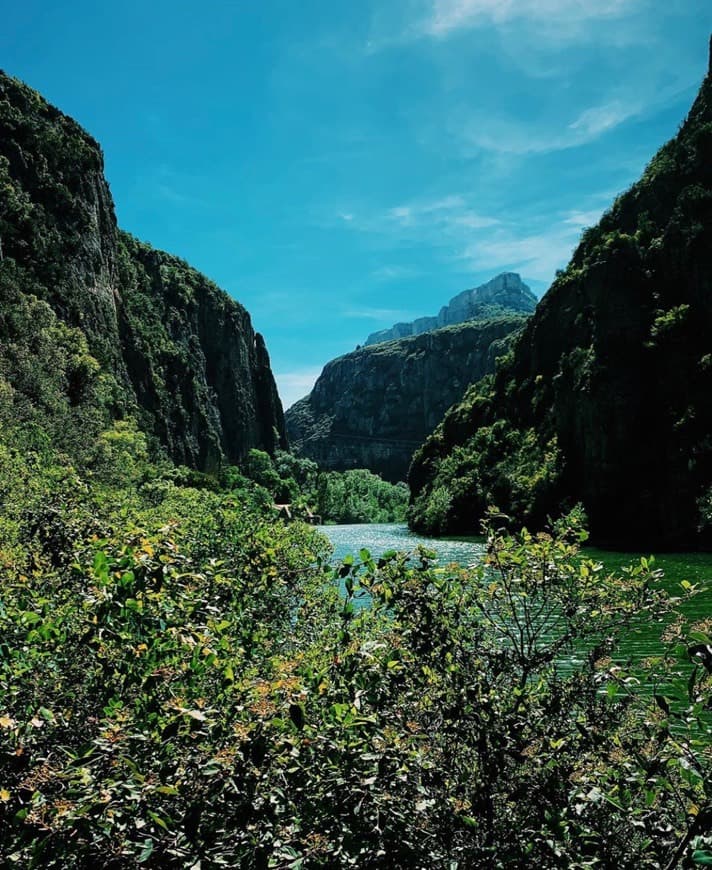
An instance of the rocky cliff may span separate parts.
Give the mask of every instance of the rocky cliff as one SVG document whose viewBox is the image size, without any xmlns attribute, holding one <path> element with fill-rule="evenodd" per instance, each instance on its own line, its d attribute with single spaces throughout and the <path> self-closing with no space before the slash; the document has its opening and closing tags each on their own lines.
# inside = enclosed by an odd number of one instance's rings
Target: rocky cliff
<svg viewBox="0 0 712 870">
<path fill-rule="evenodd" d="M 291 445 L 298 453 L 314 460 L 325 469 L 367 468 L 392 481 L 404 480 L 414 450 L 437 424 L 450 404 L 461 398 L 468 385 L 494 369 L 495 358 L 506 351 L 507 338 L 526 321 L 523 315 L 511 314 L 491 321 L 475 322 L 449 327 L 414 337 L 365 347 L 330 362 L 325 367 L 310 395 L 293 405 L 286 413 L 287 429 Z"/>
<path fill-rule="evenodd" d="M 365 346 L 388 341 L 418 335 L 444 327 L 472 320 L 490 319 L 513 312 L 532 313 L 536 307 L 537 299 L 517 273 L 502 273 L 483 285 L 464 291 L 452 298 L 448 304 L 442 307 L 436 316 L 419 318 L 409 323 L 397 323 L 391 328 L 373 333 L 366 338 Z"/>
<path fill-rule="evenodd" d="M 286 444 L 282 411 L 262 338 L 254 333 L 247 311 L 185 262 L 144 245 L 117 229 L 112 199 L 103 172 L 101 148 L 81 127 L 20 82 L 0 73 L 0 256 L 6 288 L 11 282 L 18 293 L 44 300 L 63 322 L 84 332 L 89 350 L 113 382 L 111 401 L 113 415 L 137 414 L 146 430 L 157 437 L 175 461 L 210 470 L 224 459 L 236 463 L 251 446 L 270 450 Z"/>
<path fill-rule="evenodd" d="M 410 475 L 413 527 L 432 531 L 475 531 L 487 506 L 494 503 L 517 520 L 538 528 L 568 505 L 583 502 L 594 538 L 603 543 L 656 548 L 710 546 L 712 511 L 712 103 L 712 77 L 708 73 L 698 97 L 677 136 L 655 156 L 639 182 L 617 200 L 597 226 L 586 231 L 567 269 L 559 275 L 519 338 L 512 354 L 495 375 L 470 390 L 416 455 Z"/>
</svg>

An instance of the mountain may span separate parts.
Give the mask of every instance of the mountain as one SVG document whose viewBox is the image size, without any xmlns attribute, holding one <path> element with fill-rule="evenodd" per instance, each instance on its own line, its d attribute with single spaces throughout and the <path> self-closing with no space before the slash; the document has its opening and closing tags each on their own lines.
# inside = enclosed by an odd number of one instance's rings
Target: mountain
<svg viewBox="0 0 712 870">
<path fill-rule="evenodd" d="M 392 481 L 405 480 L 413 452 L 438 423 L 449 406 L 460 398 L 469 384 L 494 370 L 496 356 L 505 353 L 508 340 L 525 323 L 526 317 L 516 312 L 493 320 L 465 323 L 409 338 L 364 347 L 330 362 L 325 367 L 310 394 L 286 411 L 287 430 L 292 448 L 298 453 L 316 461 L 323 468 L 333 470 L 367 468 Z"/>
<path fill-rule="evenodd" d="M 568 267 L 559 274 L 496 374 L 471 388 L 416 454 L 409 477 L 412 501 L 410 521 L 414 528 L 437 532 L 476 531 L 488 505 L 493 504 L 519 521 L 537 529 L 563 509 L 580 501 L 586 509 L 593 539 L 606 544 L 670 549 L 712 545 L 712 241 L 712 76 L 709 72 L 680 132 L 657 153 L 637 183 L 617 200 L 596 226 L 585 231 Z"/>
<path fill-rule="evenodd" d="M 204 470 L 214 469 L 223 461 L 238 462 L 251 446 L 271 451 L 286 444 L 283 416 L 264 342 L 253 330 L 248 312 L 204 276 L 179 259 L 135 240 L 117 227 L 112 198 L 104 174 L 101 147 L 80 126 L 22 83 L 0 72 L 0 284 L 4 312 L 1 325 L 0 371 L 19 409 L 33 388 L 6 350 L 11 345 L 31 350 L 32 319 L 45 318 L 51 335 L 62 345 L 87 343 L 77 357 L 95 360 L 102 378 L 101 395 L 108 418 L 136 416 L 143 428 L 163 445 L 173 460 Z M 61 393 L 71 406 L 72 397 L 57 379 L 55 400 Z M 91 380 L 86 361 L 84 377 Z"/>
<path fill-rule="evenodd" d="M 420 318 L 410 323 L 397 323 L 391 328 L 373 333 L 366 338 L 365 346 L 388 341 L 417 335 L 444 327 L 472 320 L 490 319 L 513 312 L 533 313 L 538 300 L 517 273 L 502 273 L 483 285 L 462 292 L 451 299 L 449 303 L 441 308 L 437 316 Z"/>
</svg>

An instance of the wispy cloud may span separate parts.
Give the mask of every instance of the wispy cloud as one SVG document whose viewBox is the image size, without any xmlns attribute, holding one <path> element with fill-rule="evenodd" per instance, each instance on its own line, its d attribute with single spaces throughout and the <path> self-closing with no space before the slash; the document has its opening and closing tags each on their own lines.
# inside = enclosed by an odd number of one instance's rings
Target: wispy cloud
<svg viewBox="0 0 712 870">
<path fill-rule="evenodd" d="M 549 25 L 559 22 L 584 22 L 592 19 L 617 17 L 624 14 L 636 5 L 636 0 L 564 0 L 431 0 L 427 13 L 422 19 L 419 29 L 425 35 L 438 38 L 446 37 L 454 32 L 475 27 L 482 23 L 499 24 L 518 19 L 525 19 L 545 22 Z"/>
<path fill-rule="evenodd" d="M 589 141 L 610 130 L 638 114 L 640 107 L 634 104 L 627 106 L 616 99 L 615 101 L 586 109 L 570 124 L 568 129 L 573 131 L 575 137 L 583 137 L 583 141 Z"/>
<path fill-rule="evenodd" d="M 285 410 L 301 398 L 310 393 L 321 371 L 319 368 L 311 368 L 297 370 L 290 372 L 276 373 L 275 378 L 282 403 Z"/>
<path fill-rule="evenodd" d="M 379 282 L 394 281 L 412 278 L 419 274 L 418 270 L 411 267 L 398 265 L 385 265 L 376 269 L 371 272 L 371 278 Z"/>
<path fill-rule="evenodd" d="M 399 321 L 411 319 L 415 316 L 412 312 L 400 309 L 395 309 L 371 307 L 354 307 L 344 311 L 343 316 L 350 318 L 380 321 Z"/>
<path fill-rule="evenodd" d="M 484 235 L 465 246 L 460 255 L 470 268 L 493 271 L 510 270 L 520 272 L 530 278 L 547 282 L 551 281 L 557 269 L 562 268 L 567 264 L 584 228 L 596 224 L 604 209 L 599 207 L 589 209 L 563 212 L 547 227 L 532 233 L 522 232 L 522 227 L 515 224 L 499 228 L 493 233 Z"/>
<path fill-rule="evenodd" d="M 370 53 L 422 39 L 441 41 L 468 31 L 487 27 L 500 29 L 521 23 L 536 33 L 538 38 L 549 44 L 563 44 L 586 38 L 593 23 L 620 20 L 636 12 L 645 5 L 645 0 L 531 0 L 400 0 L 398 21 L 389 7 L 374 13 L 372 31 L 366 49 Z M 610 40 L 626 42 L 631 34 L 621 32 L 608 33 Z"/>
<path fill-rule="evenodd" d="M 445 228 L 458 227 L 481 228 L 496 225 L 499 220 L 478 213 L 467 205 L 465 198 L 461 195 L 450 195 L 439 199 L 419 201 L 399 205 L 390 209 L 387 214 L 387 219 L 403 227 L 413 227 L 426 223 L 432 225 L 433 223 Z"/>
<path fill-rule="evenodd" d="M 493 275 L 506 270 L 517 271 L 529 278 L 546 283 L 551 281 L 556 270 L 565 266 L 584 228 L 595 224 L 615 196 L 609 190 L 584 196 L 580 208 L 560 211 L 547 218 L 513 212 L 499 220 L 480 215 L 473 209 L 464 195 L 457 194 L 406 203 L 358 220 L 351 225 L 354 231 L 364 232 L 390 242 L 393 247 L 405 244 L 416 249 L 431 248 L 446 268 L 461 272 L 487 272 Z M 412 312 L 372 307 L 356 307 L 344 311 L 344 316 L 389 322 L 412 319 Z M 411 271 L 406 267 L 386 265 L 375 271 L 372 277 L 384 280 L 406 278 Z"/>
<path fill-rule="evenodd" d="M 562 223 L 579 230 L 595 225 L 601 218 L 604 208 L 592 208 L 584 211 L 578 210 L 569 212 L 563 219 Z M 614 195 L 606 198 L 608 202 L 612 202 Z"/>
<path fill-rule="evenodd" d="M 465 231 L 496 226 L 500 220 L 480 212 L 469 204 L 465 196 L 458 194 L 450 194 L 440 197 L 408 201 L 390 206 L 380 211 L 367 210 L 363 207 L 352 209 L 336 209 L 332 214 L 329 225 L 338 226 L 353 232 L 368 233 L 391 238 L 398 236 L 406 242 L 425 234 L 435 233 L 445 242 Z M 373 273 L 374 278 L 389 278 L 404 277 L 403 266 L 394 267 L 386 266 Z M 318 221 L 321 226 L 329 222 Z"/>
<path fill-rule="evenodd" d="M 641 108 L 639 103 L 624 104 L 621 100 L 612 100 L 604 104 L 590 107 L 580 112 L 571 122 L 564 126 L 550 124 L 539 129 L 515 119 L 471 116 L 463 128 L 462 136 L 466 146 L 489 152 L 521 156 L 549 153 L 586 145 L 640 114 Z"/>
<path fill-rule="evenodd" d="M 556 270 L 566 265 L 578 237 L 578 232 L 573 231 L 571 227 L 563 227 L 559 225 L 554 227 L 550 231 L 529 235 L 517 235 L 515 229 L 504 230 L 489 238 L 478 240 L 465 247 L 461 255 L 468 267 L 474 270 L 491 271 L 495 273 L 506 270 L 519 272 L 529 277 L 544 281 L 550 281 Z"/>
</svg>

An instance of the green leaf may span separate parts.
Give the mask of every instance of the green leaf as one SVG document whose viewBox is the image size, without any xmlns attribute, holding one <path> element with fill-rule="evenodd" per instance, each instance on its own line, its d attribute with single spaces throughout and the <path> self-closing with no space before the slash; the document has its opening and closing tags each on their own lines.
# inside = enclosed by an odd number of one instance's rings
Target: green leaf
<svg viewBox="0 0 712 870">
<path fill-rule="evenodd" d="M 154 846 L 152 840 L 146 839 L 144 842 L 144 847 L 138 859 L 138 863 L 145 863 L 150 857 L 153 851 Z"/>
<path fill-rule="evenodd" d="M 160 827 L 169 832 L 169 828 L 167 822 L 157 814 L 149 810 L 148 813 L 149 817 Z"/>
</svg>

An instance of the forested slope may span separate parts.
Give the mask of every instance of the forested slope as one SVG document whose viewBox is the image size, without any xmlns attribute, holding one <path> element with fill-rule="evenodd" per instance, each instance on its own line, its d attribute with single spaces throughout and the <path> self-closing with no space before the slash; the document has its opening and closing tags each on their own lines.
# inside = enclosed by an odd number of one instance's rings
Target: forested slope
<svg viewBox="0 0 712 870">
<path fill-rule="evenodd" d="M 587 229 L 567 268 L 559 274 L 496 375 L 473 387 L 416 454 L 409 476 L 412 495 L 411 522 L 414 528 L 436 531 L 474 531 L 491 503 L 536 529 L 566 506 L 582 501 L 596 540 L 628 546 L 681 547 L 709 546 L 712 469 L 712 255 L 712 76 L 708 75 L 680 132 L 656 154 L 638 182 L 616 201 L 597 226 Z"/>
<path fill-rule="evenodd" d="M 206 278 L 180 259 L 149 248 L 118 229 L 99 145 L 74 121 L 44 101 L 34 90 L 4 74 L 0 74 L 0 281 L 18 309 L 38 311 L 59 329 L 80 329 L 86 346 L 81 350 L 95 359 L 103 383 L 102 412 L 106 419 L 136 416 L 142 427 L 164 447 L 173 459 L 202 469 L 215 468 L 223 461 L 237 462 L 251 446 L 272 450 L 286 443 L 282 413 L 263 340 L 253 331 L 248 312 Z M 2 368 L 12 389 L 23 389 L 12 375 L 18 363 L 2 348 Z M 83 386 L 76 382 L 69 399 L 77 399 Z M 81 375 L 74 373 L 75 380 L 89 377 L 90 364 Z M 45 302 L 55 317 L 44 311 L 39 302 Z M 10 317 L 10 308 L 4 308 L 5 321 Z M 43 339 L 51 341 L 52 329 Z"/>
</svg>

